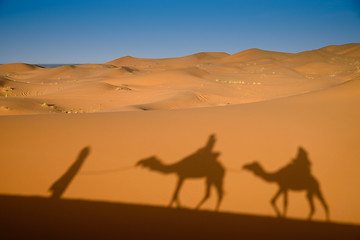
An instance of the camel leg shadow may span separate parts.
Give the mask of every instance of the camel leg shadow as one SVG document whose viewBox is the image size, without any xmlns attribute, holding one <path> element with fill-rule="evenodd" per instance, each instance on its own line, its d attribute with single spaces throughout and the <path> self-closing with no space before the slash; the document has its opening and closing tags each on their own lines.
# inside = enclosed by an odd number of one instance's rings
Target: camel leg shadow
<svg viewBox="0 0 360 240">
<path fill-rule="evenodd" d="M 206 181 L 206 192 L 204 197 L 199 203 L 196 207 L 195 209 L 198 210 L 203 204 L 210 196 L 211 186 L 214 186 L 217 191 L 218 195 L 218 200 L 216 206 L 215 211 L 218 211 L 223 197 L 223 189 L 222 184 L 223 186 L 222 179 L 218 180 L 220 181 L 215 181 L 213 182 L 209 180 Z"/>
<path fill-rule="evenodd" d="M 204 197 L 199 203 L 196 207 L 195 209 L 198 210 L 203 204 L 210 196 L 211 187 L 211 183 L 210 181 L 206 181 L 206 192 Z"/>
<path fill-rule="evenodd" d="M 178 208 L 182 207 L 181 206 L 179 199 L 179 192 L 183 184 L 184 180 L 183 178 L 179 178 L 177 185 L 177 186 L 174 193 L 172 198 L 168 206 L 168 207 L 172 207 L 173 204 L 176 203 Z"/>
<path fill-rule="evenodd" d="M 274 210 L 275 210 L 277 217 L 281 218 L 282 217 L 281 213 L 276 204 L 276 202 L 278 198 L 283 192 L 282 188 L 281 190 L 280 188 L 277 193 L 275 195 L 270 202 L 271 202 L 271 206 L 272 205 Z"/>
</svg>

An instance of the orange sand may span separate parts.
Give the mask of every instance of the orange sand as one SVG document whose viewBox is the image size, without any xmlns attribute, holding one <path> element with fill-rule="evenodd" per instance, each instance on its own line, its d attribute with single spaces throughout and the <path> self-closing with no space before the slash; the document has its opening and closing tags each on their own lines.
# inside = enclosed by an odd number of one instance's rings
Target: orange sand
<svg viewBox="0 0 360 240">
<path fill-rule="evenodd" d="M 275 171 L 290 162 L 296 155 L 298 146 L 302 146 L 309 154 L 312 165 L 312 172 L 319 182 L 325 198 L 329 204 L 331 221 L 360 223 L 359 192 L 360 176 L 358 172 L 360 168 L 360 44 L 348 44 L 293 54 L 281 53 L 252 49 L 231 55 L 224 53 L 200 53 L 180 58 L 166 59 L 142 59 L 126 57 L 103 64 L 94 64 L 46 69 L 21 63 L 0 65 L 0 115 L 0 122 L 2 126 L 0 181 L 0 193 L 9 194 L 49 196 L 48 188 L 75 160 L 79 152 L 86 146 L 91 146 L 91 151 L 82 168 L 64 195 L 69 198 L 96 199 L 167 206 L 175 187 L 176 179 L 175 175 L 165 175 L 135 167 L 126 170 L 101 174 L 84 174 L 88 171 L 97 171 L 134 166 L 139 159 L 156 155 L 166 163 L 174 163 L 204 146 L 209 135 L 214 133 L 218 140 L 214 149 L 221 153 L 220 160 L 228 170 L 225 177 L 225 196 L 219 211 L 224 211 L 276 216 L 269 202 L 277 190 L 276 184 L 270 184 L 241 169 L 244 164 L 257 160 L 269 171 Z M 199 179 L 186 181 L 180 194 L 181 203 L 186 207 L 195 207 L 204 194 L 204 181 Z M 309 211 L 304 192 L 289 192 L 288 217 L 305 219 Z M 324 220 L 324 211 L 315 199 L 316 212 L 313 219 Z M 204 209 L 214 209 L 216 200 L 214 191 L 209 201 L 204 204 Z M 282 207 L 282 199 L 278 199 L 278 207 Z"/>
</svg>

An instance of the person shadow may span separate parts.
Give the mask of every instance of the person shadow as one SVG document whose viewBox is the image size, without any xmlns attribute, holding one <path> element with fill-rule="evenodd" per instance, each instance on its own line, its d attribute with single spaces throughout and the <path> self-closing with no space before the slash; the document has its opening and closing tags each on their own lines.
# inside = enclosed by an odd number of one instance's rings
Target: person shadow
<svg viewBox="0 0 360 240">
<path fill-rule="evenodd" d="M 326 220 L 329 221 L 329 209 L 327 204 L 320 189 L 320 185 L 311 172 L 311 163 L 308 157 L 308 153 L 304 148 L 300 146 L 296 157 L 289 164 L 275 172 L 266 172 L 260 164 L 261 163 L 255 162 L 243 165 L 243 169 L 247 170 L 254 173 L 257 176 L 268 182 L 274 182 L 278 184 L 279 190 L 271 200 L 271 203 L 278 217 L 286 217 L 286 213 L 288 204 L 288 190 L 305 190 L 307 194 L 306 196 L 310 206 L 310 212 L 308 218 L 310 221 L 315 211 L 313 200 L 314 196 L 319 199 L 326 213 Z M 284 195 L 283 210 L 282 214 L 276 205 L 276 201 L 280 195 Z"/>
<path fill-rule="evenodd" d="M 179 196 L 180 190 L 185 180 L 191 178 L 206 178 L 206 190 L 205 195 L 195 208 L 199 209 L 202 205 L 210 196 L 211 187 L 214 187 L 217 191 L 218 198 L 215 210 L 219 209 L 224 194 L 223 187 L 223 181 L 225 174 L 225 169 L 218 160 L 220 153 L 212 151 L 216 141 L 216 137 L 213 133 L 209 138 L 205 146 L 177 162 L 172 164 L 164 164 L 157 156 L 153 156 L 139 160 L 136 164 L 136 166 L 140 166 L 164 174 L 169 174 L 173 173 L 177 175 L 178 181 L 174 192 L 169 204 L 169 208 L 175 204 L 179 207 L 181 207 Z"/>
<path fill-rule="evenodd" d="M 90 152 L 90 147 L 84 147 L 80 152 L 77 159 L 75 161 L 65 173 L 57 180 L 53 183 L 49 189 L 49 191 L 53 193 L 52 194 L 49 198 L 56 199 L 60 199 L 63 194 L 79 171 L 85 160 L 89 154 Z"/>
</svg>

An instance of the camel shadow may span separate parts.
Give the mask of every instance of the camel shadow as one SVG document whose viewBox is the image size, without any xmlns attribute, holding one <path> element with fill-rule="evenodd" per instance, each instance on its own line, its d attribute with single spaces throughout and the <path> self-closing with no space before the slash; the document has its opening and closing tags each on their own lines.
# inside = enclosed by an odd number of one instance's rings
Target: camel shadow
<svg viewBox="0 0 360 240">
<path fill-rule="evenodd" d="M 308 157 L 308 154 L 303 147 L 299 147 L 297 156 L 289 164 L 275 172 L 266 172 L 258 162 L 254 162 L 243 166 L 244 169 L 253 172 L 257 176 L 268 182 L 275 182 L 279 185 L 279 190 L 272 199 L 271 203 L 278 217 L 286 217 L 286 213 L 288 204 L 288 191 L 291 190 L 297 191 L 304 190 L 307 192 L 307 199 L 309 203 L 310 207 L 310 212 L 308 218 L 310 221 L 315 211 L 313 200 L 313 196 L 317 197 L 320 201 L 325 210 L 326 218 L 329 222 L 329 209 L 327 204 L 320 189 L 319 183 L 311 173 L 311 168 L 310 170 L 311 163 Z M 283 210 L 282 214 L 276 205 L 276 201 L 280 195 L 284 195 Z"/>
<path fill-rule="evenodd" d="M 81 151 L 78 156 L 78 157 L 75 161 L 65 173 L 57 180 L 53 183 L 49 189 L 52 193 L 51 198 L 56 199 L 60 199 L 63 194 L 79 171 L 90 151 L 90 147 L 86 147 L 81 150 Z"/>
<path fill-rule="evenodd" d="M 212 185 L 217 191 L 218 197 L 217 204 L 215 209 L 218 210 L 220 206 L 223 196 L 223 181 L 225 173 L 225 169 L 218 160 L 220 153 L 212 151 L 216 141 L 216 137 L 213 133 L 209 137 L 205 146 L 177 162 L 172 164 L 164 164 L 157 156 L 152 156 L 141 160 L 137 162 L 136 166 L 141 166 L 164 174 L 177 173 L 178 181 L 173 196 L 170 201 L 169 206 L 170 208 L 175 203 L 180 208 L 179 192 L 185 180 L 191 178 L 206 178 L 206 190 L 205 195 L 195 208 L 199 209 L 204 202 L 210 197 L 210 192 Z"/>
</svg>

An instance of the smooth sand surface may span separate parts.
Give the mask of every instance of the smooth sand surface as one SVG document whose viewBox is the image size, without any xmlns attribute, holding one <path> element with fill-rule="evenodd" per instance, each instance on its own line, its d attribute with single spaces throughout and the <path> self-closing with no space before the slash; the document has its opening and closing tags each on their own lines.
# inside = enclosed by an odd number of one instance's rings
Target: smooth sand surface
<svg viewBox="0 0 360 240">
<path fill-rule="evenodd" d="M 316 50 L 294 54 L 281 53 L 252 49 L 232 55 L 221 53 L 201 53 L 175 59 L 141 59 L 126 57 L 104 64 L 65 66 L 53 69 L 46 69 L 24 64 L 11 64 L 1 65 L 0 92 L 0 122 L 2 126 L 0 182 L 0 194 L 51 196 L 47 189 L 73 164 L 82 148 L 89 146 L 90 152 L 81 169 L 65 192 L 63 197 L 167 206 L 175 188 L 177 177 L 173 174 L 163 174 L 134 166 L 138 160 L 155 155 L 167 164 L 174 163 L 205 146 L 209 135 L 215 134 L 217 139 L 213 150 L 221 153 L 219 160 L 226 169 L 224 187 L 225 195 L 219 211 L 275 216 L 270 201 L 277 191 L 277 185 L 265 181 L 242 169 L 243 165 L 257 160 L 268 172 L 276 171 L 289 163 L 296 157 L 298 147 L 302 146 L 307 151 L 311 164 L 312 173 L 319 182 L 321 189 L 330 209 L 331 221 L 360 224 L 360 194 L 358 190 L 360 183 L 360 125 L 360 43 L 339 46 L 331 46 Z M 186 180 L 180 194 L 182 206 L 192 208 L 201 200 L 205 192 L 204 180 Z M 306 219 L 309 212 L 305 191 L 290 191 L 289 197 L 288 217 Z M 314 220 L 325 220 L 325 212 L 316 198 Z M 203 209 L 214 209 L 216 204 L 216 194 L 214 190 L 209 200 L 204 204 Z M 282 197 L 276 203 L 282 209 Z"/>
</svg>

